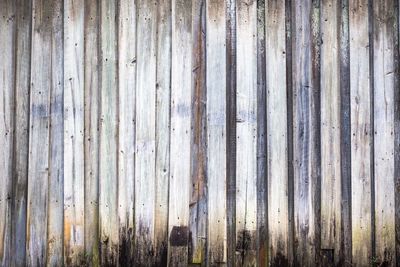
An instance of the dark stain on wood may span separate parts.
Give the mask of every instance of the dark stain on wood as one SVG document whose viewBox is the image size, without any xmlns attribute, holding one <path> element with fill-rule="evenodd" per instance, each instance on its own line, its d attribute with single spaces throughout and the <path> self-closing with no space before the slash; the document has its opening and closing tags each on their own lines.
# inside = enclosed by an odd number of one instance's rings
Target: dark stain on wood
<svg viewBox="0 0 400 267">
<path fill-rule="evenodd" d="M 172 230 L 171 231 L 169 241 L 171 246 L 187 246 L 189 241 L 189 234 L 188 227 L 186 226 L 173 226 Z"/>
</svg>

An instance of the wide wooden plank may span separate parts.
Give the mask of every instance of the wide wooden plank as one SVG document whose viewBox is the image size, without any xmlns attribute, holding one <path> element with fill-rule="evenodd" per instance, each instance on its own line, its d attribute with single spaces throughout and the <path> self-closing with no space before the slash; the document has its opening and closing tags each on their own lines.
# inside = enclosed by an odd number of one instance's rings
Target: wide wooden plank
<svg viewBox="0 0 400 267">
<path fill-rule="evenodd" d="M 100 41 L 101 61 L 100 65 L 101 69 L 100 98 L 100 124 L 99 185 L 99 219 L 101 250 L 101 265 L 117 265 L 118 253 L 119 234 L 118 227 L 118 209 L 117 205 L 118 199 L 118 168 L 117 164 L 118 156 L 117 150 L 118 124 L 118 105 L 117 62 L 117 45 L 116 18 L 117 8 L 116 3 L 112 1 L 102 0 L 100 3 Z"/>
<path fill-rule="evenodd" d="M 191 188 L 190 211 L 189 232 L 191 233 L 192 239 L 189 245 L 189 263 L 206 265 L 207 259 L 207 224 L 208 220 L 207 209 L 207 149 L 206 108 L 207 97 L 206 86 L 206 4 L 205 0 L 193 1 L 192 11 L 193 9 L 192 20 L 193 37 L 192 64 L 192 125 L 191 148 Z"/>
<path fill-rule="evenodd" d="M 340 129 L 340 101 L 339 56 L 338 15 L 339 3 L 336 1 L 327 0 L 322 2 L 321 11 L 321 37 L 323 41 L 321 45 L 321 107 L 321 127 L 321 249 L 326 250 L 329 255 L 322 254 L 328 257 L 332 254 L 337 264 L 338 263 L 341 240 L 341 178 Z M 333 260 L 331 258 L 326 260 Z"/>
<path fill-rule="evenodd" d="M 133 245 L 134 239 L 134 192 L 135 166 L 134 162 L 135 150 L 135 116 L 136 72 L 136 2 L 123 0 L 119 2 L 118 33 L 118 102 L 119 106 L 118 110 L 119 116 L 118 141 L 118 204 L 119 226 L 119 266 L 133 265 L 134 249 Z"/>
<path fill-rule="evenodd" d="M 266 83 L 267 95 L 266 99 L 267 121 L 267 150 L 268 178 L 268 228 L 269 244 L 270 264 L 274 266 L 287 265 L 288 263 L 289 232 L 288 195 L 288 169 L 287 106 L 287 93 L 286 54 L 285 3 L 281 1 L 268 1 L 266 5 L 266 56 L 267 60 L 266 67 Z"/>
<path fill-rule="evenodd" d="M 394 114 L 396 82 L 396 65 L 398 61 L 394 55 L 398 55 L 397 49 L 398 27 L 397 23 L 398 7 L 394 0 L 389 0 L 385 1 L 373 1 L 373 50 L 374 48 L 373 67 L 374 109 L 372 110 L 374 119 L 374 175 L 375 215 L 375 254 L 376 261 L 387 266 L 396 266 L 395 243 L 395 191 L 394 160 L 395 139 L 394 132 Z"/>
<path fill-rule="evenodd" d="M 170 266 L 185 266 L 188 262 L 188 251 L 189 233 L 188 229 L 189 219 L 190 183 L 190 171 L 191 115 L 192 87 L 191 89 L 192 73 L 192 2 L 183 0 L 172 0 L 172 45 L 171 78 L 171 102 L 170 153 L 169 211 L 168 228 L 169 237 L 168 252 L 168 261 Z"/>
<path fill-rule="evenodd" d="M 98 0 L 85 0 L 85 22 L 84 33 L 85 37 L 84 44 L 84 92 L 85 102 L 84 106 L 85 124 L 84 130 L 85 138 L 85 156 L 84 160 L 85 182 L 84 188 L 85 192 L 84 223 L 84 241 L 86 258 L 86 262 L 94 266 L 99 265 L 99 207 L 99 118 L 100 104 L 99 71 L 100 55 L 98 47 L 99 37 L 99 18 L 98 14 L 99 4 Z"/>
<path fill-rule="evenodd" d="M 31 91 L 30 116 L 28 190 L 27 237 L 27 265 L 41 265 L 47 264 L 59 265 L 63 264 L 63 135 L 63 51 L 62 6 L 59 1 L 42 1 L 38 0 L 33 2 L 31 64 Z"/>
<path fill-rule="evenodd" d="M 319 124 L 318 122 L 319 112 L 318 108 L 319 104 L 318 60 L 316 51 L 319 20 L 317 2 L 308 0 L 292 2 L 292 21 L 293 25 L 292 32 L 293 35 L 292 40 L 292 59 L 293 109 L 293 151 L 294 207 L 294 240 L 296 240 L 294 246 L 294 263 L 303 266 L 310 266 L 314 264 L 317 259 L 318 240 L 317 225 L 319 220 L 318 211 L 318 185 L 320 172 L 318 146 L 319 148 Z"/>
<path fill-rule="evenodd" d="M 225 52 L 226 42 L 225 5 L 224 1 L 212 0 L 206 1 L 206 55 L 207 99 L 206 110 L 207 108 L 207 164 L 208 208 L 208 228 L 207 249 L 208 263 L 212 265 L 226 262 L 226 200 L 225 196 L 226 192 L 226 162 L 227 158 L 226 149 L 227 142 L 226 137 L 227 126 L 226 115 L 226 65 Z"/>
<path fill-rule="evenodd" d="M 26 262 L 26 220 L 28 169 L 29 137 L 29 118 L 30 74 L 31 31 L 31 27 L 32 1 L 27 0 L 16 1 L 16 23 L 17 27 L 15 49 L 15 122 L 14 148 L 13 193 L 13 205 L 14 209 L 12 221 L 12 239 L 13 264 L 16 266 L 24 266 Z"/>
<path fill-rule="evenodd" d="M 156 134 L 155 130 L 156 102 L 156 51 L 157 7 L 156 2 L 143 0 L 137 2 L 138 13 L 137 28 L 138 26 L 137 39 L 137 50 L 141 52 L 137 54 L 136 118 L 136 147 L 135 170 L 135 217 L 136 229 L 135 243 L 137 247 L 137 251 L 136 264 L 149 265 L 153 264 L 154 258 L 150 257 L 149 252 L 154 250 L 155 204 L 155 186 Z"/>
<path fill-rule="evenodd" d="M 371 98 L 370 77 L 369 54 L 370 54 L 368 28 L 369 21 L 368 16 L 368 1 L 364 0 L 351 0 L 349 6 L 350 62 L 350 83 L 351 105 L 351 142 L 352 176 L 351 174 L 352 196 L 351 202 L 352 210 L 352 246 L 353 264 L 356 266 L 364 266 L 369 264 L 372 254 L 371 183 L 372 179 L 371 166 L 371 106 L 370 102 Z"/>
<path fill-rule="evenodd" d="M 257 146 L 257 52 L 257 1 L 248 2 L 244 0 L 239 0 L 237 4 L 237 73 L 236 126 L 236 139 L 237 144 L 236 149 L 236 264 L 243 266 L 251 266 L 256 264 L 256 246 L 257 212 Z"/>
<path fill-rule="evenodd" d="M 1 183 L 0 193 L 0 265 L 6 266 L 11 264 L 13 256 L 11 244 L 12 240 L 11 230 L 12 228 L 12 200 L 13 196 L 12 192 L 13 158 L 14 116 L 14 92 L 15 74 L 14 70 L 15 66 L 15 60 L 14 52 L 16 23 L 15 16 L 15 5 L 14 1 L 0 1 L 0 31 L 1 35 L 0 42 L 0 55 L 3 60 L 0 66 L 0 146 L 3 151 L 0 155 L 0 185 Z"/>
<path fill-rule="evenodd" d="M 168 227 L 168 196 L 169 174 L 169 157 L 170 107 L 171 69 L 171 0 L 158 0 L 157 27 L 157 59 L 156 82 L 156 137 L 156 168 L 155 173 L 156 177 L 155 192 L 155 239 L 154 243 L 155 247 L 155 264 L 159 266 L 166 265 L 167 261 Z"/>
<path fill-rule="evenodd" d="M 84 2 L 68 0 L 64 2 L 64 263 L 67 265 L 78 265 L 84 258 L 84 149 L 84 38 Z"/>
</svg>

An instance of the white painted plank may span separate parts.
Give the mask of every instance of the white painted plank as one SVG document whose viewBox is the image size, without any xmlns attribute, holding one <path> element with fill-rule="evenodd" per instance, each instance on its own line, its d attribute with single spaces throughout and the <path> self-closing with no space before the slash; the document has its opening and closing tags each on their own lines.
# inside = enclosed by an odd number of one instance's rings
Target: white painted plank
<svg viewBox="0 0 400 267">
<path fill-rule="evenodd" d="M 370 74 L 369 58 L 368 13 L 368 0 L 362 0 L 358 1 L 350 0 L 349 5 L 350 63 L 350 85 L 351 107 L 351 156 L 352 162 L 351 166 L 352 202 L 352 246 L 353 264 L 356 266 L 364 266 L 369 264 L 372 256 L 371 199 L 371 133 Z"/>
<path fill-rule="evenodd" d="M 172 0 L 172 38 L 171 105 L 170 150 L 170 169 L 169 202 L 169 218 L 168 222 L 169 232 L 168 262 L 170 266 L 181 266 L 188 264 L 188 236 L 190 189 L 190 155 L 191 111 L 192 89 L 191 85 L 192 65 L 192 5 L 191 1 L 179 0 Z"/>
<path fill-rule="evenodd" d="M 257 1 L 250 1 L 240 0 L 237 4 L 237 78 L 237 97 L 236 102 L 237 106 L 236 119 L 236 140 L 237 144 L 236 149 L 236 241 L 236 261 L 244 266 L 251 266 L 255 264 L 256 260 L 256 246 L 257 200 L 257 150 L 256 146 L 257 142 L 257 55 Z"/>
<path fill-rule="evenodd" d="M 78 265 L 80 258 L 84 253 L 84 64 L 84 1 L 78 1 L 66 0 L 64 3 L 64 263 L 67 265 Z"/>
<path fill-rule="evenodd" d="M 282 1 L 268 1 L 266 5 L 266 83 L 267 94 L 266 96 L 267 122 L 267 155 L 268 177 L 268 227 L 270 264 L 275 265 L 286 264 L 288 259 L 289 236 L 288 183 L 288 164 L 287 109 L 287 100 L 286 45 L 285 12 L 285 3 Z"/>
<path fill-rule="evenodd" d="M 208 262 L 210 265 L 219 264 L 226 262 L 227 253 L 226 248 L 226 175 L 227 157 L 226 148 L 227 142 L 226 138 L 227 134 L 226 105 L 226 27 L 225 17 L 226 7 L 224 1 L 212 0 L 206 1 L 206 12 L 207 16 L 206 21 L 206 61 L 207 102 L 206 106 L 207 110 L 207 157 L 208 199 L 208 243 L 207 247 L 208 251 Z"/>
<path fill-rule="evenodd" d="M 156 137 L 155 127 L 156 105 L 156 52 L 157 6 L 155 1 L 140 0 L 137 5 L 138 6 L 137 35 L 137 51 L 140 51 L 137 55 L 136 122 L 136 147 L 135 170 L 135 210 L 136 236 L 135 244 L 138 246 L 137 251 L 136 264 L 151 265 L 154 260 L 146 253 L 154 248 L 155 194 L 155 174 L 156 155 L 155 151 Z"/>
</svg>

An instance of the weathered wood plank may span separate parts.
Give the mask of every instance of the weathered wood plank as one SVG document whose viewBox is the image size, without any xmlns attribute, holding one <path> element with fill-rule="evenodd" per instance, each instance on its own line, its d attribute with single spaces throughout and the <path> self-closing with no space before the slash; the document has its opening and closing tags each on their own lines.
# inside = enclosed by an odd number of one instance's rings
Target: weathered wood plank
<svg viewBox="0 0 400 267">
<path fill-rule="evenodd" d="M 189 263 L 198 264 L 205 266 L 207 262 L 207 224 L 208 220 L 207 193 L 207 138 L 206 105 L 207 101 L 206 82 L 206 0 L 193 1 L 192 11 L 193 46 L 192 55 L 192 115 L 191 158 L 191 190 L 189 230 L 191 238 L 189 241 Z"/>
<path fill-rule="evenodd" d="M 155 247 L 155 264 L 159 266 L 167 264 L 168 234 L 168 197 L 169 175 L 169 154 L 170 112 L 171 70 L 171 0 L 161 0 L 156 2 L 158 2 L 157 25 L 157 61 L 156 84 L 156 159 L 155 210 L 155 239 L 154 243 Z"/>
<path fill-rule="evenodd" d="M 169 232 L 168 261 L 170 266 L 183 266 L 188 264 L 188 248 L 189 234 L 188 230 L 189 218 L 190 184 L 190 174 L 191 110 L 191 105 L 192 95 L 191 91 L 192 71 L 192 2 L 183 0 L 172 0 L 172 45 L 171 78 L 171 102 L 170 155 L 169 218 L 168 222 Z"/>
<path fill-rule="evenodd" d="M 227 266 L 234 266 L 236 255 L 236 138 L 236 73 L 236 9 L 236 0 L 226 0 L 226 66 L 227 106 L 227 176 L 226 180 L 227 191 L 226 195 L 227 201 Z"/>
<path fill-rule="evenodd" d="M 371 199 L 371 181 L 372 177 L 371 168 L 371 109 L 370 100 L 371 100 L 369 55 L 368 14 L 368 1 L 364 0 L 351 0 L 349 6 L 350 64 L 351 123 L 351 136 L 352 182 L 352 246 L 353 264 L 356 266 L 364 266 L 369 264 L 372 256 Z"/>
<path fill-rule="evenodd" d="M 236 155 L 236 259 L 236 264 L 244 266 L 251 266 L 256 264 L 256 251 L 257 193 L 257 147 L 257 52 L 257 1 L 249 2 L 242 0 L 237 3 L 237 88 L 236 133 L 237 140 Z"/>
<path fill-rule="evenodd" d="M 318 152 L 319 140 L 318 105 L 319 107 L 319 82 L 316 76 L 319 70 L 315 43 L 318 33 L 319 18 L 318 14 L 317 1 L 308 0 L 292 2 L 293 44 L 292 58 L 293 70 L 292 76 L 293 82 L 293 156 L 294 178 L 294 240 L 296 240 L 294 246 L 294 257 L 295 264 L 309 266 L 315 264 L 318 255 L 318 223 L 319 219 L 318 212 L 318 185 L 320 172 L 320 168 L 318 160 L 320 156 Z"/>
<path fill-rule="evenodd" d="M 64 192 L 64 261 L 65 265 L 79 265 L 84 258 L 84 11 L 84 2 L 68 0 L 64 2 Z"/>
<path fill-rule="evenodd" d="M 156 41 L 157 21 L 157 6 L 155 1 L 150 1 L 142 0 L 137 3 L 138 16 L 137 23 L 137 51 L 141 51 L 137 55 L 136 118 L 136 147 L 135 170 L 135 212 L 136 234 L 135 241 L 137 248 L 136 264 L 147 266 L 153 264 L 154 259 L 149 252 L 154 251 L 155 203 L 155 190 L 156 182 L 155 178 L 156 174 L 155 170 L 156 158 L 156 61 L 157 45 Z"/>
<path fill-rule="evenodd" d="M 266 84 L 267 92 L 266 106 L 267 114 L 267 140 L 268 180 L 268 227 L 270 262 L 272 266 L 288 265 L 289 230 L 288 197 L 288 168 L 287 107 L 286 52 L 285 3 L 280 1 L 268 1 L 266 5 L 266 26 L 267 30 L 266 39 L 266 47 L 267 57 L 266 72 L 267 80 Z"/>
<path fill-rule="evenodd" d="M 321 106 L 325 108 L 321 108 L 321 249 L 325 250 L 331 254 L 338 264 L 341 240 L 341 179 L 340 126 L 340 105 L 339 52 L 338 17 L 339 2 L 330 0 L 321 1 L 321 36 L 322 40 L 321 49 Z M 324 254 L 322 256 L 329 256 Z M 333 259 L 326 259 L 330 261 Z"/>
<path fill-rule="evenodd" d="M 394 166 L 394 143 L 394 115 L 395 97 L 394 93 L 396 86 L 395 81 L 396 61 L 395 55 L 399 52 L 395 52 L 398 48 L 395 39 L 398 34 L 397 23 L 398 10 L 396 6 L 395 0 L 388 0 L 386 1 L 373 1 L 373 8 L 373 47 L 374 51 L 373 64 L 374 108 L 373 112 L 374 122 L 374 157 L 375 223 L 375 252 L 376 261 L 386 266 L 396 266 L 395 245 L 395 192 L 393 189 L 395 185 Z"/>
<path fill-rule="evenodd" d="M 101 0 L 100 5 L 100 39 L 101 61 L 100 65 L 101 71 L 100 98 L 100 124 L 99 185 L 99 219 L 101 250 L 101 265 L 117 265 L 118 253 L 119 234 L 118 227 L 118 206 L 117 208 L 118 197 L 117 193 L 118 187 L 118 168 L 117 164 L 118 158 L 117 146 L 118 128 L 118 105 L 117 60 L 116 50 L 117 46 L 116 17 L 117 7 L 114 1 Z"/>
<path fill-rule="evenodd" d="M 225 14 L 226 7 L 224 1 L 212 0 L 206 1 L 206 60 L 207 94 L 207 102 L 206 106 L 207 114 L 207 170 L 208 202 L 208 226 L 207 246 L 208 264 L 212 265 L 226 263 L 226 200 L 225 196 L 226 192 L 226 147 L 227 143 L 226 136 L 226 78 L 226 58 L 225 53 L 226 41 L 225 37 L 226 33 Z"/>
<path fill-rule="evenodd" d="M 118 82 L 119 86 L 118 101 L 119 107 L 118 111 L 119 115 L 118 144 L 118 204 L 119 226 L 119 260 L 118 262 L 120 266 L 128 266 L 133 264 L 134 252 L 134 195 L 135 185 L 134 181 L 135 177 L 135 126 L 136 62 L 136 5 L 135 1 L 123 0 L 119 2 L 118 33 Z"/>
<path fill-rule="evenodd" d="M 27 265 L 44 265 L 45 263 L 59 265 L 63 263 L 63 157 L 63 66 L 63 52 L 62 7 L 60 1 L 33 1 L 31 63 L 31 85 L 29 151 L 29 167 L 27 229 Z"/>
<path fill-rule="evenodd" d="M 14 52 L 16 26 L 15 11 L 16 13 L 14 1 L 0 1 L 0 31 L 1 35 L 0 42 L 0 55 L 3 60 L 0 67 L 0 146 L 3 151 L 0 155 L 0 223 L 0 265 L 7 266 L 11 264 L 13 257 L 11 244 L 12 240 L 12 223 L 13 175 L 13 148 L 14 126 L 14 106 L 15 60 Z"/>
<path fill-rule="evenodd" d="M 16 2 L 16 26 L 17 28 L 15 46 L 15 117 L 14 152 L 13 161 L 14 159 L 13 180 L 13 203 L 14 211 L 12 215 L 12 237 L 11 237 L 13 257 L 13 266 L 24 266 L 26 263 L 26 228 L 28 167 L 29 139 L 29 117 L 30 75 L 31 34 L 31 28 L 32 2 L 28 0 L 20 0 Z"/>
<path fill-rule="evenodd" d="M 100 100 L 99 63 L 101 63 L 98 42 L 100 41 L 99 34 L 99 0 L 86 0 L 85 3 L 84 50 L 84 93 L 85 101 L 84 105 L 85 125 L 84 129 L 85 133 L 85 156 L 84 160 L 85 184 L 84 231 L 85 256 L 87 263 L 96 266 L 100 264 L 99 243 L 99 174 L 99 122 Z"/>
</svg>

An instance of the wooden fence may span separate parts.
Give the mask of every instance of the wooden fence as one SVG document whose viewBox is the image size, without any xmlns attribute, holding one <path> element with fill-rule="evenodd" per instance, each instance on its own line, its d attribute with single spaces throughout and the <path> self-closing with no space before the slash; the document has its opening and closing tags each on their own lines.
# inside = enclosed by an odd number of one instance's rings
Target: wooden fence
<svg viewBox="0 0 400 267">
<path fill-rule="evenodd" d="M 400 99 L 399 76 L 399 0 L 101 0 L 0 0 L 0 266 L 84 266 L 185 266 L 189 265 L 226 266 L 400 266 Z"/>
</svg>

